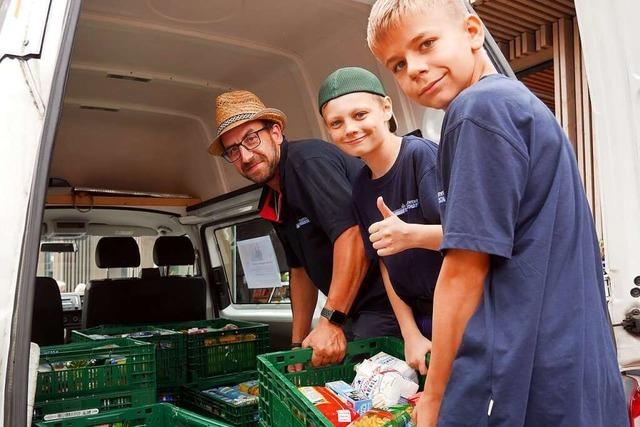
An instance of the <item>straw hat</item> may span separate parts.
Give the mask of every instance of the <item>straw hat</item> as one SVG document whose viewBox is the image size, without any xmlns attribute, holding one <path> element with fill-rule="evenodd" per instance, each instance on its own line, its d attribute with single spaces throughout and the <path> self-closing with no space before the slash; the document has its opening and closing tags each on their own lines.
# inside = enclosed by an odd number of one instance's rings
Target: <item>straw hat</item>
<svg viewBox="0 0 640 427">
<path fill-rule="evenodd" d="M 281 110 L 270 108 L 266 108 L 262 101 L 254 94 L 248 91 L 241 90 L 221 94 L 216 99 L 216 137 L 209 147 L 208 152 L 213 155 L 222 155 L 224 148 L 220 140 L 221 135 L 230 130 L 240 125 L 250 121 L 259 120 L 268 120 L 279 124 L 283 131 L 286 123 L 286 116 Z"/>
</svg>

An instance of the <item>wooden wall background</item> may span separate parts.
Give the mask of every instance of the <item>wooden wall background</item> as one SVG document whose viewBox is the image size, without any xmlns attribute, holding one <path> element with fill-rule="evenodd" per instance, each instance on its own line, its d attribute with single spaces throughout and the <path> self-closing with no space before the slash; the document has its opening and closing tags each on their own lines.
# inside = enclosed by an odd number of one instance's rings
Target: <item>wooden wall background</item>
<svg viewBox="0 0 640 427">
<path fill-rule="evenodd" d="M 471 4 L 482 19 L 516 73 L 517 77 L 553 111 L 561 125 L 567 133 L 573 146 L 586 194 L 592 210 L 598 234 L 602 236 L 599 189 L 597 175 L 597 161 L 592 128 L 590 96 L 583 61 L 579 30 L 573 0 L 471 0 Z"/>
</svg>

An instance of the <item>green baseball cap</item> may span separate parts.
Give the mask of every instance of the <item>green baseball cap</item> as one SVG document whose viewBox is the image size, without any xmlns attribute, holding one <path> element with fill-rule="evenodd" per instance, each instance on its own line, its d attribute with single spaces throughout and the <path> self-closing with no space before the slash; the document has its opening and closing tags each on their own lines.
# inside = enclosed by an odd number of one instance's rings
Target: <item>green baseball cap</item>
<svg viewBox="0 0 640 427">
<path fill-rule="evenodd" d="M 387 95 L 381 82 L 375 74 L 363 68 L 357 67 L 345 67 L 332 72 L 325 80 L 320 87 L 318 95 L 318 105 L 321 116 L 322 114 L 322 109 L 329 101 L 347 94 L 359 92 L 366 92 L 381 96 L 386 98 Z M 391 132 L 395 132 L 397 128 L 395 118 L 393 115 L 389 122 L 389 128 Z"/>
</svg>

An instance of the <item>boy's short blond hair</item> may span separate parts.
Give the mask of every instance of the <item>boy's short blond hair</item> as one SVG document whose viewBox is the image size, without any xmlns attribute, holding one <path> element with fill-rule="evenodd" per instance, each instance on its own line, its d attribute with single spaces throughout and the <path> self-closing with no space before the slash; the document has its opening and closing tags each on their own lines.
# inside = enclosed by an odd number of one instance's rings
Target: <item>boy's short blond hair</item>
<svg viewBox="0 0 640 427">
<path fill-rule="evenodd" d="M 377 0 L 371 10 L 368 21 L 367 34 L 367 42 L 371 51 L 376 55 L 378 43 L 385 37 L 387 33 L 400 25 L 402 20 L 407 16 L 437 8 L 445 8 L 456 17 L 462 17 L 466 16 L 467 12 L 465 5 L 465 0 Z"/>
</svg>

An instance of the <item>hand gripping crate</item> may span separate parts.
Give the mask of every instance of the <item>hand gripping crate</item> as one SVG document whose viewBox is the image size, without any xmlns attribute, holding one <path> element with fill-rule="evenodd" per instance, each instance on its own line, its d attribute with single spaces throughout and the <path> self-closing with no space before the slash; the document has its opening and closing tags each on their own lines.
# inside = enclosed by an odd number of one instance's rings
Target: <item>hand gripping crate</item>
<svg viewBox="0 0 640 427">
<path fill-rule="evenodd" d="M 183 386 L 186 380 L 186 360 L 185 337 L 179 333 L 153 326 L 126 326 L 100 326 L 83 330 L 76 330 L 72 332 L 72 342 L 79 342 L 94 341 L 112 338 L 127 337 L 154 344 L 156 349 L 156 370 L 157 385 L 159 389 L 169 389 Z"/>
<path fill-rule="evenodd" d="M 50 414 L 87 409 L 110 410 L 135 405 L 154 403 L 156 390 L 155 349 L 151 344 L 130 339 L 116 339 L 42 347 L 40 353 L 40 364 L 37 379 L 34 413 L 34 419 L 38 420 Z"/>
<path fill-rule="evenodd" d="M 212 427 L 216 426 L 225 427 L 231 427 L 227 424 L 216 421 L 166 403 L 155 404 L 122 410 L 114 411 L 103 414 L 90 415 L 81 417 L 63 420 L 35 423 L 35 427 L 100 427 L 109 426 L 146 427 Z"/>
<path fill-rule="evenodd" d="M 187 364 L 188 379 L 189 383 L 196 382 L 204 378 L 256 369 L 256 356 L 268 351 L 269 341 L 268 325 L 253 322 L 224 319 L 210 320 L 160 325 L 163 328 L 181 332 L 186 336 Z M 195 333 L 188 331 L 201 330 Z"/>
<path fill-rule="evenodd" d="M 260 420 L 265 426 L 290 427 L 331 427 L 332 425 L 299 391 L 297 387 L 302 386 L 317 385 L 324 386 L 325 382 L 340 380 L 351 382 L 355 376 L 354 366 L 364 359 L 371 357 L 381 351 L 404 360 L 404 353 L 403 342 L 396 338 L 386 337 L 355 341 L 348 343 L 346 356 L 342 363 L 335 365 L 314 368 L 310 366 L 312 351 L 308 349 L 299 349 L 265 354 L 258 357 L 258 366 L 260 386 L 260 397 L 259 402 Z M 300 363 L 304 365 L 303 371 L 292 373 L 287 373 L 287 366 Z"/>
<path fill-rule="evenodd" d="M 212 395 L 202 392 L 215 387 L 226 386 L 233 386 L 244 382 L 258 379 L 258 375 L 257 371 L 248 371 L 246 372 L 225 375 L 202 380 L 197 383 L 188 385 L 183 388 L 181 405 L 200 413 L 222 420 L 236 427 L 245 427 L 256 426 L 258 422 L 258 401 L 254 404 L 238 405 L 234 405 Z"/>
</svg>

